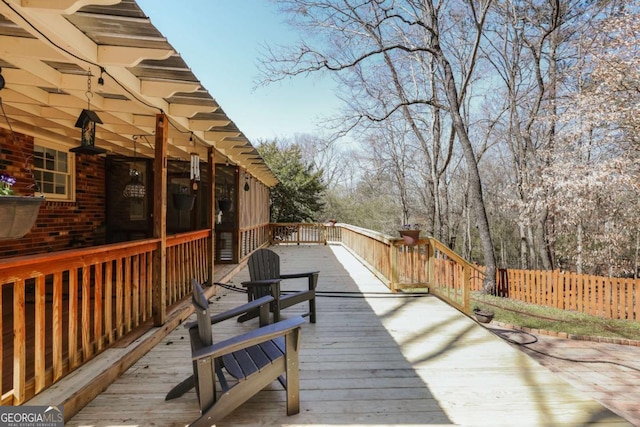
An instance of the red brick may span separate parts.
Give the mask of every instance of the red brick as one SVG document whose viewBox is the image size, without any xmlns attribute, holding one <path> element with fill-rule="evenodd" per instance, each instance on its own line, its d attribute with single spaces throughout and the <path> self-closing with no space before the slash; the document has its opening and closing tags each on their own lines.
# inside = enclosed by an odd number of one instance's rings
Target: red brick
<svg viewBox="0 0 640 427">
<path fill-rule="evenodd" d="M 78 246 L 88 246 L 104 243 L 104 233 L 97 233 L 96 230 L 101 230 L 105 220 L 105 158 L 96 156 L 76 155 L 76 202 L 56 201 L 45 201 L 41 207 L 36 223 L 30 232 L 21 239 L 9 240 L 0 240 L 0 258 L 70 249 L 74 243 L 81 242 Z M 17 179 L 14 189 L 17 194 L 29 195 L 34 193 L 28 187 L 33 184 L 31 176 L 26 168 L 25 161 L 20 151 L 20 146 L 28 157 L 32 154 L 34 141 L 32 137 L 19 134 L 15 143 L 8 130 L 0 129 L 0 146 L 2 146 L 2 154 L 0 160 L 4 161 L 5 171 Z"/>
</svg>

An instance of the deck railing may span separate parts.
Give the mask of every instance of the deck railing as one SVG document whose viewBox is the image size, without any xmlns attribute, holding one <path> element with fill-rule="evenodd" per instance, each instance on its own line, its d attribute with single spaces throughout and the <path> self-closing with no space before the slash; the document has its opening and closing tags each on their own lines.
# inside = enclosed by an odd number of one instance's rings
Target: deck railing
<svg viewBox="0 0 640 427">
<path fill-rule="evenodd" d="M 432 238 L 421 238 L 415 246 L 406 245 L 402 238 L 395 238 L 378 232 L 340 223 L 335 225 L 314 223 L 304 224 L 271 224 L 271 241 L 275 244 L 284 244 L 341 243 L 394 292 L 405 290 L 424 288 L 441 297 L 465 312 L 469 311 L 470 282 L 473 275 L 478 273 L 477 269 L 443 244 Z"/>
<path fill-rule="evenodd" d="M 276 224 L 270 224 L 269 240 L 271 244 L 327 244 L 326 225 L 318 223 L 278 223 Z"/>
<path fill-rule="evenodd" d="M 269 241 L 268 236 L 270 227 L 268 223 L 261 225 L 249 228 L 240 230 L 240 258 L 243 259 L 249 255 L 254 251 Z"/>
<path fill-rule="evenodd" d="M 167 238 L 167 282 L 166 303 L 167 307 L 181 300 L 188 295 L 191 295 L 191 279 L 194 278 L 202 283 L 208 279 L 207 274 L 209 265 L 207 248 L 208 240 L 211 235 L 210 230 L 201 230 L 171 236 Z"/>
<path fill-rule="evenodd" d="M 151 326 L 154 282 L 153 255 L 159 245 L 160 239 L 149 239 L 132 242 L 115 244 L 0 260 L 0 303 L 1 313 L 0 362 L 1 405 L 17 405 L 29 399 L 117 342 L 145 322 Z M 167 242 L 167 307 L 187 294 L 187 278 L 196 277 L 205 280 L 208 269 L 206 243 L 212 233 L 207 230 L 168 237 Z"/>
</svg>

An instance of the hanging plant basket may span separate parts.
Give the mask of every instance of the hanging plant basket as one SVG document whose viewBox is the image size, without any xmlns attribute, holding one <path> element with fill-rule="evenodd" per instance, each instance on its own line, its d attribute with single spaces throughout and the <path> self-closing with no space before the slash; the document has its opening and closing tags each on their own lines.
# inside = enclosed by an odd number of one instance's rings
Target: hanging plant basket
<svg viewBox="0 0 640 427">
<path fill-rule="evenodd" d="M 403 238 L 405 245 L 411 246 L 415 246 L 418 243 L 420 234 L 420 230 L 399 230 L 399 235 Z"/>
<path fill-rule="evenodd" d="M 193 208 L 196 196 L 195 194 L 173 193 L 173 204 L 176 209 L 181 210 L 190 210 Z"/>
<path fill-rule="evenodd" d="M 0 196 L 0 239 L 14 239 L 21 238 L 31 230 L 37 218 L 41 204 L 44 199 L 43 197 L 28 197 L 8 195 L 6 196 Z"/>
</svg>

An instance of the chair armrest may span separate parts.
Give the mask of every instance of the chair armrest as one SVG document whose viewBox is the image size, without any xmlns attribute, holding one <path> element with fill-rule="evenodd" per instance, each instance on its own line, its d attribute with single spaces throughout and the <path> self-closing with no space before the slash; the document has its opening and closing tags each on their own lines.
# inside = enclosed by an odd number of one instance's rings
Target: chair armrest
<svg viewBox="0 0 640 427">
<path fill-rule="evenodd" d="M 221 341 L 212 345 L 195 350 L 192 354 L 192 360 L 196 361 L 202 358 L 209 357 L 217 358 L 229 353 L 271 340 L 277 337 L 286 335 L 289 332 L 301 327 L 304 322 L 303 316 L 296 316 L 237 336 Z"/>
<path fill-rule="evenodd" d="M 226 311 L 222 313 L 216 314 L 211 316 L 211 323 L 214 324 L 240 315 L 259 308 L 272 302 L 275 299 L 271 296 L 267 295 L 242 305 Z"/>
<path fill-rule="evenodd" d="M 211 324 L 218 323 L 228 319 L 233 318 L 271 303 L 275 299 L 271 296 L 267 295 L 252 301 L 218 314 L 212 315 L 211 318 Z M 192 327 L 197 326 L 197 321 L 193 321 L 185 324 L 184 327 L 188 329 Z"/>
<path fill-rule="evenodd" d="M 281 274 L 279 278 L 284 279 L 304 278 L 307 277 L 308 279 L 309 291 L 315 290 L 318 281 L 319 271 L 315 271 L 313 272 L 299 273 L 285 274 Z"/>
<path fill-rule="evenodd" d="M 270 286 L 277 283 L 281 282 L 281 279 L 263 279 L 265 280 L 245 281 L 240 283 L 245 287 L 266 286 Z"/>
<path fill-rule="evenodd" d="M 282 274 L 280 275 L 280 279 L 286 279 L 299 278 L 310 277 L 314 275 L 318 275 L 320 271 L 315 271 L 313 272 L 298 273 Z"/>
<path fill-rule="evenodd" d="M 250 295 L 249 299 L 265 294 L 264 288 L 268 288 L 271 295 L 278 301 L 280 297 L 280 279 L 266 279 L 264 280 L 246 281 L 241 283 L 247 290 Z"/>
</svg>

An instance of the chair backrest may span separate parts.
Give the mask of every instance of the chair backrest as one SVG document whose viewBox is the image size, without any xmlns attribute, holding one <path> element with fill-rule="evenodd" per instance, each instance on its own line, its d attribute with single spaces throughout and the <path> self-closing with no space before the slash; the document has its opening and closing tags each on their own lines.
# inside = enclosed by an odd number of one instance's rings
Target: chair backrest
<svg viewBox="0 0 640 427">
<path fill-rule="evenodd" d="M 248 261 L 248 267 L 251 280 L 263 280 L 280 278 L 280 260 L 278 255 L 274 252 L 268 249 L 258 249 L 258 250 L 251 254 Z"/>
<path fill-rule="evenodd" d="M 198 333 L 201 343 L 205 346 L 212 345 L 212 328 L 208 301 L 200 284 L 194 279 L 192 279 L 192 301 L 196 311 L 198 327 Z"/>
</svg>

